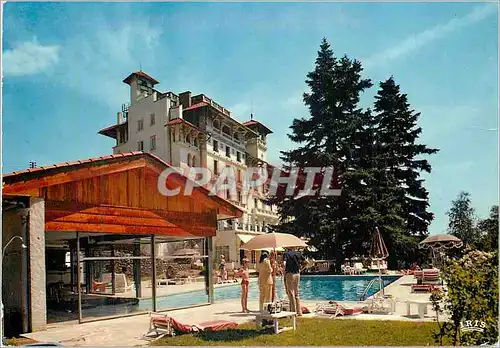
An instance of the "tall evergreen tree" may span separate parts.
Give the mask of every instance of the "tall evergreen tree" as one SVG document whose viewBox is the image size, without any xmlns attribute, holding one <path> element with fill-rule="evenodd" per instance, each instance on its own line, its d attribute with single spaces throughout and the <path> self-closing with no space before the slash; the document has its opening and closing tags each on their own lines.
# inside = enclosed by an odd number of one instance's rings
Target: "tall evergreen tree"
<svg viewBox="0 0 500 348">
<path fill-rule="evenodd" d="M 335 57 L 327 41 L 323 38 L 315 64 L 315 69 L 307 75 L 306 83 L 310 88 L 310 93 L 305 93 L 303 99 L 310 112 L 310 118 L 295 119 L 291 127 L 290 139 L 299 145 L 294 150 L 282 152 L 282 160 L 291 166 L 308 167 L 334 167 L 342 192 L 341 197 L 304 197 L 285 200 L 278 203 L 282 218 L 293 217 L 291 221 L 282 224 L 281 228 L 293 233 L 309 236 L 325 257 L 341 260 L 349 253 L 359 250 L 359 241 L 363 240 L 366 234 L 366 227 L 374 218 L 365 210 L 372 198 L 365 186 L 372 174 L 369 167 L 369 152 L 365 148 L 371 135 L 370 112 L 358 107 L 360 95 L 364 90 L 372 86 L 371 80 L 361 78 L 362 67 L 360 63 L 345 56 L 339 59 Z"/>
<path fill-rule="evenodd" d="M 428 226 L 433 218 L 433 214 L 429 211 L 428 192 L 424 186 L 424 181 L 420 176 L 422 172 L 431 173 L 431 164 L 422 156 L 438 153 L 438 149 L 429 148 L 425 145 L 418 143 L 418 138 L 422 130 L 417 124 L 420 114 L 411 109 L 406 94 L 401 93 L 400 88 L 392 77 L 380 84 L 380 88 L 376 96 L 374 105 L 376 129 L 377 152 L 375 162 L 376 167 L 384 171 L 380 178 L 383 187 L 387 187 L 388 199 L 383 206 L 393 206 L 391 214 L 392 218 L 385 221 L 385 227 L 388 233 L 387 237 L 389 246 L 392 252 L 389 261 L 394 266 L 395 261 L 404 261 L 409 262 L 416 257 L 419 240 L 427 234 Z"/>
</svg>

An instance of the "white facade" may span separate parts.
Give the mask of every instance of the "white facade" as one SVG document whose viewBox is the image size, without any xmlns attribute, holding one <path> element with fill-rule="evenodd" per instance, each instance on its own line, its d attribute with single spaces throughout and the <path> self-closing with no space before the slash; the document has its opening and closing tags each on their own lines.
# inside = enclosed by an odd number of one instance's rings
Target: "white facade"
<svg viewBox="0 0 500 348">
<path fill-rule="evenodd" d="M 116 139 L 116 144 L 113 148 L 113 153 L 140 151 L 151 152 L 174 166 L 206 167 L 211 171 L 215 180 L 225 167 L 229 166 L 234 172 L 238 181 L 242 183 L 250 157 L 266 161 L 266 135 L 272 132 L 256 121 L 247 122 L 243 124 L 231 117 L 230 112 L 204 95 L 191 96 L 191 92 L 185 92 L 178 95 L 170 92 L 162 93 L 153 88 L 157 81 L 142 72 L 135 72 L 123 81 L 130 85 L 130 106 L 124 106 L 117 119 L 117 124 L 100 131 L 100 133 Z M 263 203 L 264 191 L 262 187 L 257 190 L 252 190 L 246 194 L 242 186 L 238 184 L 234 196 L 227 192 L 219 192 L 221 196 L 240 206 L 244 211 L 243 218 L 219 222 L 215 244 L 217 261 L 220 254 L 224 254 L 227 261 L 237 267 L 243 253 L 240 248 L 242 243 L 246 242 L 255 235 L 267 232 L 269 225 L 277 224 L 278 218 L 275 208 Z M 255 253 L 245 253 L 254 264 L 257 256 Z"/>
</svg>

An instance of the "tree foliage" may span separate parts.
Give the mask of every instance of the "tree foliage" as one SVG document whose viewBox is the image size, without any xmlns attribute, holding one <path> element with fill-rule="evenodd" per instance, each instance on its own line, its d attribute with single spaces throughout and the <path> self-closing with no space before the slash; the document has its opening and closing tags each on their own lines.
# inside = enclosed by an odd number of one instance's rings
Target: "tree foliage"
<svg viewBox="0 0 500 348">
<path fill-rule="evenodd" d="M 490 253 L 474 250 L 468 252 L 459 259 L 450 259 L 445 262 L 443 269 L 443 279 L 447 286 L 447 293 L 432 293 L 431 298 L 434 308 L 438 313 L 449 313 L 450 320 L 443 322 L 439 322 L 439 330 L 436 334 L 436 342 L 442 344 L 445 337 L 450 339 L 453 345 L 478 345 L 488 342 L 492 344 L 498 341 L 498 252 Z M 483 332 L 463 330 L 471 327 L 483 328 Z"/>
<path fill-rule="evenodd" d="M 362 77 L 362 66 L 360 62 L 345 56 L 341 58 L 336 58 L 327 40 L 323 39 L 315 63 L 314 70 L 307 74 L 306 82 L 311 90 L 302 97 L 309 110 L 309 117 L 293 120 L 289 137 L 297 146 L 291 150 L 282 152 L 282 160 L 291 167 L 333 167 L 342 193 L 340 197 L 298 197 L 276 201 L 282 220 L 277 230 L 308 237 L 325 258 L 336 258 L 338 266 L 347 257 L 367 255 L 371 236 L 377 225 L 390 251 L 389 264 L 394 267 L 397 260 L 409 265 L 419 256 L 418 243 L 427 233 L 427 228 L 434 215 L 428 211 L 427 192 L 420 177 L 420 171 L 430 172 L 431 166 L 422 156 L 438 152 L 417 142 L 421 130 L 417 125 L 419 114 L 410 108 L 406 95 L 401 93 L 393 78 L 381 83 L 376 99 L 374 111 L 359 107 L 360 95 L 372 86 L 372 82 Z"/>
<path fill-rule="evenodd" d="M 477 246 L 480 241 L 480 236 L 479 231 L 476 227 L 477 220 L 475 210 L 472 206 L 470 193 L 462 191 L 455 200 L 452 201 L 452 206 L 447 213 L 449 218 L 448 227 L 448 232 L 453 235 L 461 239 L 465 246 Z"/>
</svg>

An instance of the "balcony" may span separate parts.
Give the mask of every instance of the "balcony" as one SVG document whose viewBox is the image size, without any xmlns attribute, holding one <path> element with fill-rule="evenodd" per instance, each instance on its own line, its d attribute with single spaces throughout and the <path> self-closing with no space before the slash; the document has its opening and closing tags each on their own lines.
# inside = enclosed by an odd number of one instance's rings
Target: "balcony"
<svg viewBox="0 0 500 348">
<path fill-rule="evenodd" d="M 217 230 L 222 231 L 232 231 L 249 232 L 253 232 L 257 234 L 260 233 L 266 233 L 271 232 L 271 230 L 268 226 L 260 224 L 248 223 L 241 223 L 237 222 L 232 224 L 228 224 L 223 222 L 219 222 L 218 225 Z"/>
<path fill-rule="evenodd" d="M 203 94 L 202 94 L 192 98 L 192 102 L 195 103 L 199 103 L 201 98 L 201 102 L 204 102 L 210 105 L 217 110 L 223 114 L 230 117 L 231 115 L 230 111 L 215 102 L 214 101 Z"/>
<path fill-rule="evenodd" d="M 273 218 L 277 218 L 278 216 L 277 212 L 273 211 L 269 206 L 269 208 L 262 209 L 264 208 L 253 208 L 252 210 L 252 214 L 258 215 L 261 216 Z"/>
</svg>

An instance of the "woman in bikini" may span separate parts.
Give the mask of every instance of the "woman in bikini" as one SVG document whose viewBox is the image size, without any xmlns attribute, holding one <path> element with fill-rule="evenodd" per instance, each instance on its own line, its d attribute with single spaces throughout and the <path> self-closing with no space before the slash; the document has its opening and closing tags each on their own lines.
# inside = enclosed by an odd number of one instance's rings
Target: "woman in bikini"
<svg viewBox="0 0 500 348">
<path fill-rule="evenodd" d="M 236 274 L 242 278 L 241 285 L 242 288 L 241 297 L 242 312 L 245 313 L 249 313 L 249 311 L 247 307 L 248 298 L 249 284 L 249 261 L 246 257 L 242 261 L 242 268 L 240 268 Z"/>
</svg>

